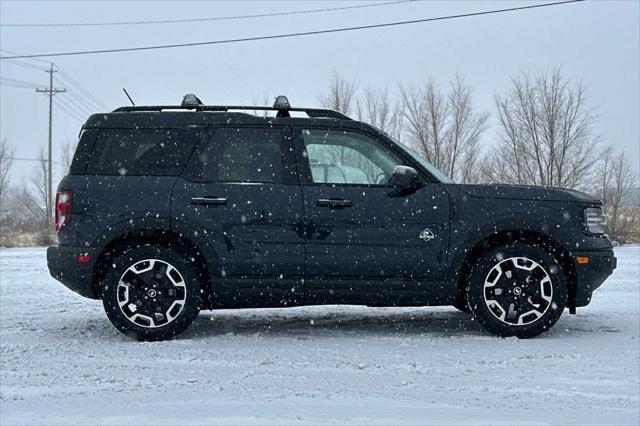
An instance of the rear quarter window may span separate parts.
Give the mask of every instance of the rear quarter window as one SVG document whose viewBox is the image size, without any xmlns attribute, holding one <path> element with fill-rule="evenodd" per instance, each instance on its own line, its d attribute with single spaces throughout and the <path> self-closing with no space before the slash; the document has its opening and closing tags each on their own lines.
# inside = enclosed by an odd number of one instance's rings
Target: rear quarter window
<svg viewBox="0 0 640 426">
<path fill-rule="evenodd" d="M 99 132 L 97 129 L 86 129 L 81 131 L 73 159 L 68 172 L 71 175 L 80 175 L 85 174 L 87 167 L 87 163 L 91 157 L 91 153 L 97 136 Z"/>
<path fill-rule="evenodd" d="M 97 136 L 92 153 L 87 166 L 87 174 L 104 175 L 132 175 L 139 176 L 143 175 L 166 176 L 179 175 L 194 148 L 199 138 L 199 130 L 195 129 L 102 129 Z"/>
</svg>

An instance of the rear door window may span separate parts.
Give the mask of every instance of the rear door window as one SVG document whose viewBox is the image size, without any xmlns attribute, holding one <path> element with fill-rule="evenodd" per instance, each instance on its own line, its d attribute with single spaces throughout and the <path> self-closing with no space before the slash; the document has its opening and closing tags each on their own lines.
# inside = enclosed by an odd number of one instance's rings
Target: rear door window
<svg viewBox="0 0 640 426">
<path fill-rule="evenodd" d="M 178 175 L 192 152 L 199 138 L 199 131 L 195 129 L 103 129 L 98 135 L 87 169 L 87 174 L 106 175 L 144 175 L 167 176 Z"/>
<path fill-rule="evenodd" d="M 283 176 L 287 171 L 286 163 L 283 159 L 282 148 L 283 129 L 279 128 L 258 128 L 218 127 L 203 145 L 198 148 L 187 170 L 190 179 L 201 182 L 240 183 L 270 183 L 274 184 L 283 182 Z"/>
</svg>

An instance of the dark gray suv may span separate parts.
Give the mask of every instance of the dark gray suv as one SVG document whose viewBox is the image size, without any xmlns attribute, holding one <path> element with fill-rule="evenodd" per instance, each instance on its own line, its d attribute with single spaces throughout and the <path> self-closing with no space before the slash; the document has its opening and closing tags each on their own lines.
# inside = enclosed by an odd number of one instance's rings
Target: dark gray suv
<svg viewBox="0 0 640 426">
<path fill-rule="evenodd" d="M 53 277 L 86 298 L 102 299 L 108 318 L 121 332 L 140 340 L 167 339 L 185 330 L 202 309 L 298 306 L 316 304 L 360 304 L 374 306 L 453 305 L 474 315 L 484 328 L 501 336 L 533 337 L 553 326 L 566 307 L 571 311 L 588 304 L 593 293 L 617 266 L 610 241 L 605 235 L 601 202 L 581 192 L 554 188 L 499 185 L 462 185 L 454 183 L 430 163 L 375 128 L 330 110 L 290 107 L 286 98 L 278 98 L 274 107 L 208 106 L 189 94 L 180 106 L 134 106 L 91 116 L 83 127 L 70 172 L 59 185 L 56 203 L 58 245 L 48 248 L 48 266 Z M 271 117 L 257 116 L 255 111 L 274 111 Z"/>
</svg>

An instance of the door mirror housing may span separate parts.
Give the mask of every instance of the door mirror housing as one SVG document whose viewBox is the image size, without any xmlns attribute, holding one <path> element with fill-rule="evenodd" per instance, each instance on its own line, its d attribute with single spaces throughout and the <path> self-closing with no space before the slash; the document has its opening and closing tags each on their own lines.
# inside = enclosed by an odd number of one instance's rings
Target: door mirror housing
<svg viewBox="0 0 640 426">
<path fill-rule="evenodd" d="M 388 184 L 394 188 L 390 195 L 398 196 L 399 195 L 405 195 L 416 191 L 424 186 L 424 182 L 418 173 L 414 168 L 400 165 L 396 166 L 390 179 Z"/>
</svg>

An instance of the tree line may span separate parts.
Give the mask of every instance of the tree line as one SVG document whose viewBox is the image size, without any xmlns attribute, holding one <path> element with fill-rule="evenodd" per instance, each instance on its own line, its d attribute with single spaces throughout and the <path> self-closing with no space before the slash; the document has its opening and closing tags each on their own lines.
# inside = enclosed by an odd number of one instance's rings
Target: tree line
<svg viewBox="0 0 640 426">
<path fill-rule="evenodd" d="M 5 139 L 0 142 L 0 246 L 50 245 L 55 241 L 54 228 L 54 219 L 47 214 L 47 158 L 44 148 L 41 148 L 37 158 L 33 160 L 34 165 L 28 177 L 19 180 L 10 175 L 15 159 L 15 147 Z M 72 160 L 76 143 L 65 143 L 62 147 L 62 151 L 59 160 L 55 161 L 53 192 L 56 185 L 69 168 Z"/>
<path fill-rule="evenodd" d="M 394 88 L 359 87 L 356 81 L 334 73 L 325 92 L 317 96 L 321 106 L 337 110 L 374 126 L 416 151 L 458 183 L 504 183 L 551 186 L 581 190 L 594 195 L 603 201 L 608 219 L 608 234 L 612 239 L 623 242 L 640 239 L 640 211 L 638 174 L 625 154 L 607 143 L 595 131 L 598 118 L 593 105 L 589 105 L 585 84 L 564 77 L 560 69 L 538 73 L 522 73 L 512 78 L 508 90 L 494 96 L 493 111 L 479 111 L 473 101 L 473 88 L 460 75 L 444 86 L 431 79 L 418 84 L 401 83 Z M 42 148 L 29 179 L 14 183 L 10 177 L 16 149 L 4 139 L 0 144 L 0 245 L 50 244 L 53 238 L 52 221 L 46 214 L 46 156 Z M 58 167 L 60 177 L 69 169 L 75 147 L 72 142 L 63 145 Z M 495 141 L 487 141 L 491 117 L 494 122 Z"/>
</svg>

